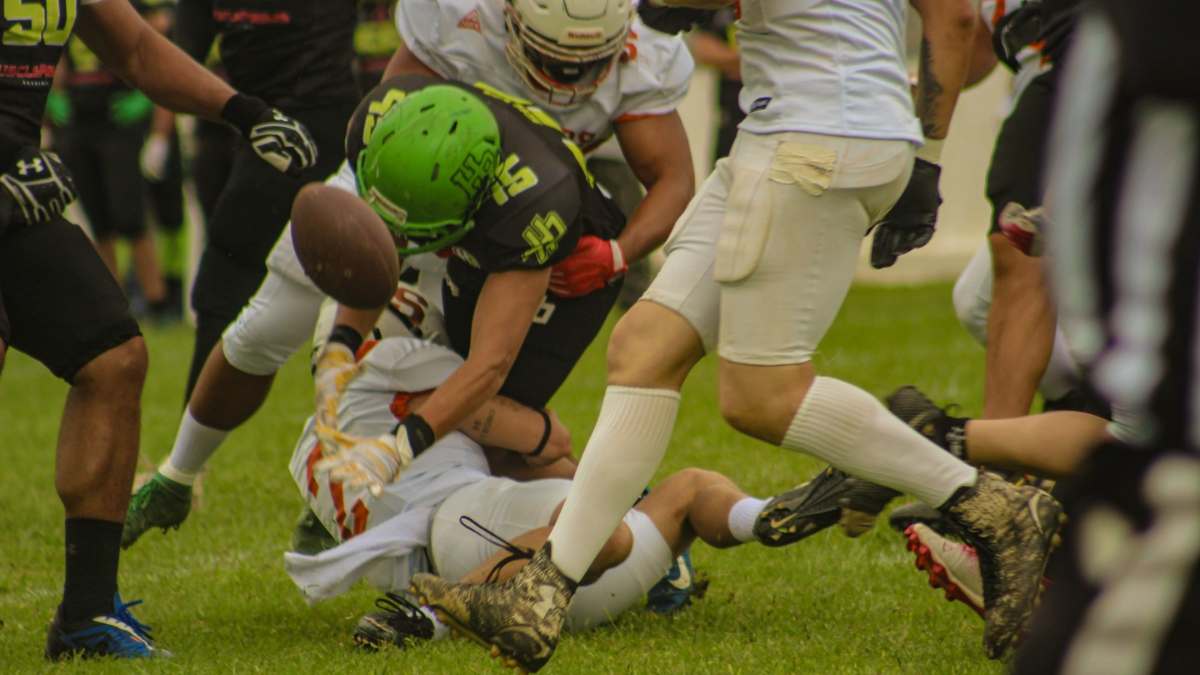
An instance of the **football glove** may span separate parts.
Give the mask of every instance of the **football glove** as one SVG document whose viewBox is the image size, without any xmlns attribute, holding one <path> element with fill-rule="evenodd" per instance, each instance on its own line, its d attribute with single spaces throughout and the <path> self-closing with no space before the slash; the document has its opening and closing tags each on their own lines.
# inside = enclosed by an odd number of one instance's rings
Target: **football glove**
<svg viewBox="0 0 1200 675">
<path fill-rule="evenodd" d="M 315 465 L 314 470 L 329 474 L 331 480 L 341 482 L 351 489 L 368 489 L 374 496 L 379 496 L 386 485 L 392 482 L 405 470 L 415 457 L 430 447 L 435 441 L 433 431 L 427 422 L 417 414 L 410 414 L 398 425 L 393 434 L 386 434 L 370 439 L 358 438 L 330 429 L 318 430 L 319 438 L 323 433 L 332 440 L 325 448 L 336 448 L 334 454 L 323 459 Z"/>
<path fill-rule="evenodd" d="M 9 213 L 0 213 L 0 229 L 9 224 L 30 224 L 46 222 L 60 215 L 77 196 L 76 186 L 73 179 L 57 154 L 30 146 L 21 151 L 18 158 L 0 178 L 0 185 L 6 190 L 13 205 L 5 210 Z"/>
<path fill-rule="evenodd" d="M 316 410 L 315 419 L 318 437 L 330 447 L 337 445 L 335 439 L 331 436 L 327 439 L 322 436 L 323 430 L 336 431 L 338 427 L 338 409 L 341 397 L 351 381 L 359 374 L 360 366 L 356 361 L 354 352 L 345 343 L 329 340 L 318 359 L 314 374 L 316 397 L 315 396 Z"/>
<path fill-rule="evenodd" d="M 45 111 L 47 117 L 53 126 L 60 127 L 64 127 L 71 121 L 72 115 L 72 105 L 68 95 L 60 91 L 51 90 L 47 98 Z"/>
<path fill-rule="evenodd" d="M 938 208 L 942 201 L 939 191 L 940 166 L 918 157 L 915 161 L 914 168 L 906 188 L 890 211 L 876 227 L 871 252 L 871 265 L 879 270 L 893 265 L 899 256 L 928 244 L 934 233 Z"/>
<path fill-rule="evenodd" d="M 1011 244 L 1028 256 L 1039 257 L 1044 254 L 1044 234 L 1046 222 L 1045 212 L 1043 208 L 1027 209 L 1016 202 L 1010 202 L 1004 206 L 998 219 L 998 224 L 1001 232 Z"/>
<path fill-rule="evenodd" d="M 615 240 L 607 240 L 591 235 L 583 235 L 574 251 L 564 260 L 552 268 L 549 284 L 550 291 L 559 297 L 570 298 L 583 296 L 602 288 L 615 278 L 626 272 L 628 267 L 619 243 Z"/>
<path fill-rule="evenodd" d="M 144 120 L 152 114 L 155 105 L 140 91 L 134 90 L 115 95 L 110 104 L 110 115 L 113 122 L 120 126 L 131 126 Z"/>
<path fill-rule="evenodd" d="M 316 143 L 304 125 L 279 111 L 269 107 L 263 100 L 238 93 L 225 104 L 221 114 L 222 118 L 240 131 L 249 142 L 255 153 L 279 171 L 292 176 L 298 176 L 303 170 L 314 166 L 318 153 Z"/>
</svg>

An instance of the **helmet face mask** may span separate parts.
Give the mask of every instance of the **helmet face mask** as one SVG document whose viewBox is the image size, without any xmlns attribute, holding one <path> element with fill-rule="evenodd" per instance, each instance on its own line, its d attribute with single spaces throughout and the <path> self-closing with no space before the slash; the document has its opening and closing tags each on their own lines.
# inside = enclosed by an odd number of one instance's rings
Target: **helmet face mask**
<svg viewBox="0 0 1200 675">
<path fill-rule="evenodd" d="M 377 121 L 366 148 L 360 153 L 355 164 L 358 195 L 378 214 L 403 246 L 397 248 L 403 256 L 446 248 L 464 238 L 474 226 L 473 215 L 489 194 L 498 164 L 501 142 L 498 124 L 485 103 L 468 90 L 449 85 L 433 85 L 407 94 Z"/>
<path fill-rule="evenodd" d="M 543 102 L 555 105 L 573 105 L 592 95 L 606 79 L 623 53 L 633 11 L 630 0 L 506 0 L 505 21 L 507 30 L 506 55 L 510 63 L 531 90 L 542 95 Z"/>
</svg>

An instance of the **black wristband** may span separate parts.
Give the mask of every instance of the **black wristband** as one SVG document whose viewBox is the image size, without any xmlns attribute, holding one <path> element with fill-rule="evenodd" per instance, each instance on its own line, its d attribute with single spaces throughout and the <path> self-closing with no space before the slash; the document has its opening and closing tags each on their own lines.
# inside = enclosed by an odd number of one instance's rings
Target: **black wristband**
<svg viewBox="0 0 1200 675">
<path fill-rule="evenodd" d="M 550 417 L 544 409 L 538 409 L 536 410 L 542 417 L 545 425 L 543 434 L 537 447 L 528 455 L 531 457 L 536 457 L 542 454 L 548 443 L 552 428 Z"/>
<path fill-rule="evenodd" d="M 236 129 L 241 132 L 243 136 L 249 136 L 251 130 L 269 108 L 268 104 L 261 99 L 236 92 L 225 104 L 221 111 L 221 118 Z"/>
<path fill-rule="evenodd" d="M 363 336 L 359 334 L 357 330 L 346 324 L 337 324 L 332 330 L 328 339 L 328 343 L 339 343 L 348 347 L 353 354 L 357 354 L 364 341 Z"/>
<path fill-rule="evenodd" d="M 415 458 L 426 450 L 435 442 L 435 435 L 431 427 L 426 420 L 418 414 L 412 412 L 402 420 L 396 427 L 397 434 L 402 427 L 405 431 Z"/>
</svg>

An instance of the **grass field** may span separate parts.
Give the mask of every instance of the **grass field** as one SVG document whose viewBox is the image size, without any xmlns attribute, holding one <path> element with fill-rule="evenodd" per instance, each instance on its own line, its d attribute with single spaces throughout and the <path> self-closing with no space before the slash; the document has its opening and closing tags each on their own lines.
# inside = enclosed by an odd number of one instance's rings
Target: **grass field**
<svg viewBox="0 0 1200 675">
<path fill-rule="evenodd" d="M 549 671 L 566 673 L 997 673 L 1001 667 L 984 659 L 981 644 L 982 622 L 964 606 L 946 603 L 915 570 L 899 536 L 882 525 L 856 541 L 830 530 L 785 550 L 749 545 L 721 553 L 698 543 L 693 552 L 696 566 L 713 581 L 707 597 L 673 619 L 634 610 L 611 627 L 564 639 Z M 121 588 L 126 599 L 145 599 L 136 612 L 175 659 L 134 665 L 135 670 L 174 672 L 381 672 L 426 673 L 501 672 L 476 646 L 460 641 L 366 655 L 354 651 L 349 635 L 358 616 L 370 608 L 376 593 L 365 585 L 336 600 L 309 609 L 282 569 L 282 558 L 301 500 L 286 466 L 312 397 L 305 358 L 289 362 L 262 412 L 232 436 L 212 462 L 203 505 L 178 532 L 148 534 L 122 558 Z M 62 568 L 62 511 L 53 489 L 53 450 L 65 386 L 33 361 L 11 352 L 0 385 L 0 462 L 0 673 L 55 671 L 40 658 L 47 623 L 60 593 Z M 919 383 L 937 399 L 960 401 L 968 412 L 977 412 L 982 385 L 982 352 L 954 322 L 948 285 L 854 290 L 816 361 L 821 371 L 857 383 L 880 397 L 904 383 Z M 659 476 L 690 465 L 723 471 L 754 495 L 766 496 L 810 477 L 821 465 L 809 458 L 752 441 L 729 430 L 716 412 L 714 363 L 702 365 L 689 381 L 670 452 Z M 147 329 L 152 363 L 144 398 L 142 448 L 157 463 L 169 450 L 180 412 L 182 385 L 191 344 L 188 328 Z M 604 389 L 604 333 L 552 404 L 583 447 Z M 128 663 L 97 663 L 60 665 L 60 670 L 126 671 Z"/>
</svg>

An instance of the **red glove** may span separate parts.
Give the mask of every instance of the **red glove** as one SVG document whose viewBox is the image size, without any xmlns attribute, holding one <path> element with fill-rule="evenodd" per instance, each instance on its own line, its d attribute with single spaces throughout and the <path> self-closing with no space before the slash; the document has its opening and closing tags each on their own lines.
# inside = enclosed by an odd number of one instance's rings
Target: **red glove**
<svg viewBox="0 0 1200 675">
<path fill-rule="evenodd" d="M 607 240 L 591 235 L 584 235 L 580 239 L 576 249 L 564 260 L 553 267 L 549 284 L 550 291 L 559 297 L 570 298 L 583 296 L 602 288 L 616 277 L 626 272 L 628 268 L 622 250 L 616 240 Z"/>
</svg>

